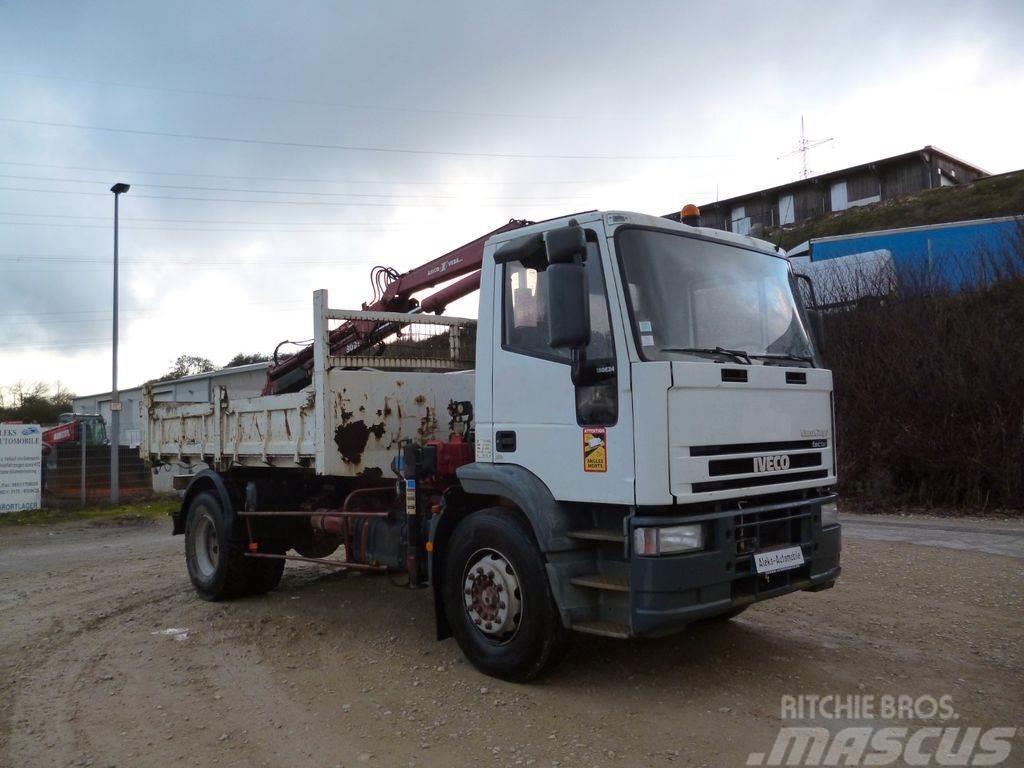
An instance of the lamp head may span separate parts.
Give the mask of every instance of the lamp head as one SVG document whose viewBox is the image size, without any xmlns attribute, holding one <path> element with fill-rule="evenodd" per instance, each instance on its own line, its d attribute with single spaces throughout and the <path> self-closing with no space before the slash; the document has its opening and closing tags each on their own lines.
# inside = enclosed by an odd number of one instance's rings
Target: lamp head
<svg viewBox="0 0 1024 768">
<path fill-rule="evenodd" d="M 125 193 L 129 191 L 131 185 L 124 183 L 115 183 L 110 189 L 115 195 Z"/>
</svg>

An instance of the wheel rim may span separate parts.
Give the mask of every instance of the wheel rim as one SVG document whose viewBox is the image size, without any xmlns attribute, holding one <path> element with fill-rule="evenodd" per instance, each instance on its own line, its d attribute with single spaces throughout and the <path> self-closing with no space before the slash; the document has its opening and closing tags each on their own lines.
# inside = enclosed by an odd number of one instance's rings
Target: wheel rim
<svg viewBox="0 0 1024 768">
<path fill-rule="evenodd" d="M 219 542 L 215 524 L 209 513 L 204 512 L 197 521 L 193 536 L 194 544 L 195 563 L 200 575 L 204 578 L 211 578 L 216 571 L 219 559 Z"/>
<path fill-rule="evenodd" d="M 485 549 L 477 552 L 469 560 L 463 576 L 464 605 L 471 624 L 487 639 L 494 642 L 503 643 L 510 641 L 519 630 L 523 614 L 523 601 L 520 583 L 514 568 L 505 556 L 493 549 Z"/>
</svg>

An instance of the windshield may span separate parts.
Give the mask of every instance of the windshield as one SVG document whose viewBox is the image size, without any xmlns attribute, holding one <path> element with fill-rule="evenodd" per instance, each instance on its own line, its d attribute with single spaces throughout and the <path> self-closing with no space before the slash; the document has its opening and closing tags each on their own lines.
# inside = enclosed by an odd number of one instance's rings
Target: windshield
<svg viewBox="0 0 1024 768">
<path fill-rule="evenodd" d="M 625 227 L 616 233 L 616 244 L 631 312 L 634 333 L 643 359 L 654 360 L 729 357 L 713 352 L 717 348 L 740 352 L 767 363 L 776 357 L 798 361 L 814 354 L 796 303 L 788 261 L 764 253 L 684 235 Z"/>
</svg>

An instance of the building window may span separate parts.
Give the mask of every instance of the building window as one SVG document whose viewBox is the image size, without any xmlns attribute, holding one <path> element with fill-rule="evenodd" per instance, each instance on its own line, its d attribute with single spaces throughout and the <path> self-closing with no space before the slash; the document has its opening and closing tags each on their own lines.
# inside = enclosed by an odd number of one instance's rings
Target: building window
<svg viewBox="0 0 1024 768">
<path fill-rule="evenodd" d="M 745 206 L 736 206 L 731 209 L 730 220 L 731 218 L 731 231 L 738 234 L 745 235 L 749 235 L 751 230 L 751 219 L 746 215 Z"/>
<path fill-rule="evenodd" d="M 846 210 L 849 206 L 847 191 L 847 182 L 844 180 L 832 182 L 831 189 L 831 212 L 837 212 Z"/>
<path fill-rule="evenodd" d="M 778 204 L 779 212 L 779 223 L 783 226 L 795 223 L 794 206 L 794 197 L 792 193 L 780 196 Z"/>
</svg>

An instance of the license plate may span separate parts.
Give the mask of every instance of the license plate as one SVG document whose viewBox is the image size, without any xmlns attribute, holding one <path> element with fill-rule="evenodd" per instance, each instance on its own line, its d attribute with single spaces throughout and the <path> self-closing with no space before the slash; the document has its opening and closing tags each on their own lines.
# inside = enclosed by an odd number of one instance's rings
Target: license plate
<svg viewBox="0 0 1024 768">
<path fill-rule="evenodd" d="M 759 552 L 754 554 L 755 567 L 758 574 L 768 574 L 797 568 L 804 564 L 801 546 L 790 547 Z"/>
</svg>

